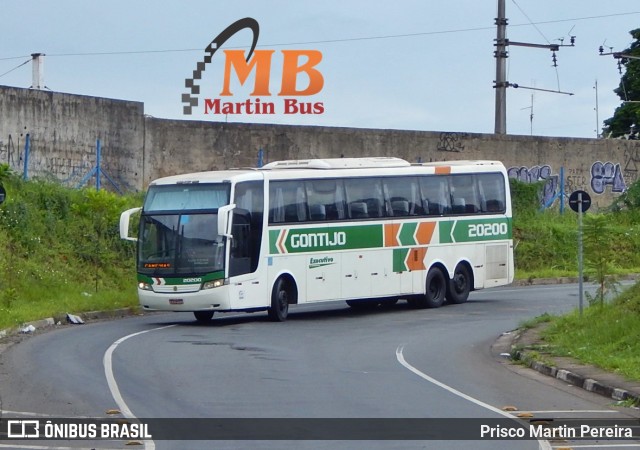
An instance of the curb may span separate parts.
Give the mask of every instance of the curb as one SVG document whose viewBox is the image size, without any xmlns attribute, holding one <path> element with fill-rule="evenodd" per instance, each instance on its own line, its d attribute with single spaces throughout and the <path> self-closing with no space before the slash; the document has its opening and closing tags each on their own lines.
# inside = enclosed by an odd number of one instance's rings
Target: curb
<svg viewBox="0 0 640 450">
<path fill-rule="evenodd" d="M 48 328 L 54 326 L 65 324 L 72 324 L 68 319 L 66 314 L 47 318 L 34 321 L 28 322 L 18 327 L 0 330 L 0 339 L 10 336 L 22 335 L 20 336 L 32 335 L 35 331 Z M 139 314 L 137 308 L 130 307 L 112 310 L 100 311 L 92 311 L 73 315 L 80 318 L 84 321 L 91 320 L 103 320 L 129 316 Z M 25 332 L 21 330 L 29 327 L 33 327 L 33 331 Z"/>
<path fill-rule="evenodd" d="M 529 352 L 522 350 L 512 350 L 511 357 L 512 361 L 522 363 L 531 369 L 543 374 L 557 379 L 590 392 L 598 394 L 612 399 L 618 401 L 632 401 L 635 405 L 640 405 L 640 393 L 608 384 L 599 381 L 568 370 L 556 367 L 537 360 Z M 517 336 L 514 341 L 518 339 Z"/>
<path fill-rule="evenodd" d="M 579 277 L 575 276 L 573 277 L 540 278 L 519 279 L 514 281 L 509 285 L 514 287 L 527 286 L 565 284 L 579 283 Z M 615 277 L 617 281 L 628 280 L 637 280 L 640 278 L 640 274 L 627 274 L 623 275 L 616 275 Z M 582 281 L 589 282 L 589 280 L 585 277 Z"/>
</svg>

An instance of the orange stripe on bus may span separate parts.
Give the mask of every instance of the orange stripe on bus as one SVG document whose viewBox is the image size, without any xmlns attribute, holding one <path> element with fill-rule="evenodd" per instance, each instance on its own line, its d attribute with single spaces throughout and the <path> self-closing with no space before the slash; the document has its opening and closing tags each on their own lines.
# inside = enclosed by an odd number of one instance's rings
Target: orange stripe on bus
<svg viewBox="0 0 640 450">
<path fill-rule="evenodd" d="M 287 250 L 285 245 L 284 242 L 287 234 L 285 229 L 281 230 L 280 235 L 277 242 L 277 246 L 279 250 L 280 253 L 287 253 Z"/>
<path fill-rule="evenodd" d="M 416 232 L 416 239 L 417 243 L 423 245 L 430 244 L 435 228 L 436 222 L 422 222 L 418 224 Z"/>
<path fill-rule="evenodd" d="M 441 175 L 450 174 L 451 172 L 451 166 L 440 166 L 435 168 L 435 174 Z"/>
<path fill-rule="evenodd" d="M 424 262 L 425 257 L 427 252 L 427 247 L 422 247 L 418 248 L 412 248 L 408 254 L 406 261 L 406 265 L 409 270 L 425 270 L 426 268 Z"/>
<path fill-rule="evenodd" d="M 384 247 L 394 247 L 399 245 L 397 238 L 397 235 L 401 224 L 397 224 L 384 224 Z"/>
</svg>

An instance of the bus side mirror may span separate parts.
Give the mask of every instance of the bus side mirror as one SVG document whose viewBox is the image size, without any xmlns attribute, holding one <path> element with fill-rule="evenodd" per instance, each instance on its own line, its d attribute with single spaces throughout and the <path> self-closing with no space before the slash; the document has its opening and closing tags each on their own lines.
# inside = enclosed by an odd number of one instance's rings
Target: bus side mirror
<svg viewBox="0 0 640 450">
<path fill-rule="evenodd" d="M 121 214 L 119 226 L 120 234 L 121 239 L 132 241 L 137 241 L 138 239 L 133 237 L 129 237 L 128 232 L 129 234 L 129 228 L 130 218 L 132 214 L 136 213 L 142 209 L 141 207 L 138 207 L 127 210 Z"/>
<path fill-rule="evenodd" d="M 231 214 L 233 210 L 236 206 L 235 204 L 232 204 L 223 206 L 218 209 L 218 234 L 228 238 L 232 238 L 231 229 Z"/>
</svg>

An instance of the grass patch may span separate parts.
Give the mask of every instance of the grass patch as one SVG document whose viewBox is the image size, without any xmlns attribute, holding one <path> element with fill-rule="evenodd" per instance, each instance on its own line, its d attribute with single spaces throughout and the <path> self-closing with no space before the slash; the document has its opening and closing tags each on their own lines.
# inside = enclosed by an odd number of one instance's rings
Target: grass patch
<svg viewBox="0 0 640 450">
<path fill-rule="evenodd" d="M 563 277 L 574 277 L 578 275 L 577 255 L 578 251 L 578 225 L 577 214 L 567 208 L 563 215 L 555 209 L 540 210 L 537 194 L 540 188 L 537 184 L 527 184 L 511 180 L 511 189 L 513 197 L 513 234 L 515 253 L 516 279 L 523 279 Z M 602 229 L 606 229 L 606 240 L 610 246 L 606 259 L 608 273 L 618 275 L 640 272 L 640 215 L 637 210 L 614 207 L 611 210 L 585 214 L 584 227 L 588 231 L 590 225 L 597 225 Z M 602 256 L 602 249 L 590 252 L 588 243 L 585 239 L 585 274 L 591 279 L 596 278 L 598 271 L 597 265 L 588 263 Z"/>
<path fill-rule="evenodd" d="M 541 315 L 531 319 L 525 321 L 520 324 L 519 329 L 530 329 L 536 327 L 541 324 L 550 322 L 552 320 L 552 316 L 547 313 Z"/>
<path fill-rule="evenodd" d="M 613 301 L 601 305 L 597 304 L 585 309 L 582 317 L 577 310 L 565 316 L 552 318 L 549 325 L 541 333 L 542 339 L 550 346 L 546 349 L 553 355 L 573 357 L 585 363 L 592 364 L 634 380 L 640 380 L 640 282 L 625 291 Z"/>
<path fill-rule="evenodd" d="M 53 182 L 38 180 L 26 182 L 16 176 L 0 171 L 0 179 L 7 193 L 7 198 L 0 208 L 0 329 L 18 326 L 28 321 L 71 313 L 137 306 L 134 254 L 136 247 L 120 240 L 118 229 L 119 215 L 125 209 L 142 204 L 142 195 L 120 196 L 104 191 L 70 189 Z"/>
</svg>

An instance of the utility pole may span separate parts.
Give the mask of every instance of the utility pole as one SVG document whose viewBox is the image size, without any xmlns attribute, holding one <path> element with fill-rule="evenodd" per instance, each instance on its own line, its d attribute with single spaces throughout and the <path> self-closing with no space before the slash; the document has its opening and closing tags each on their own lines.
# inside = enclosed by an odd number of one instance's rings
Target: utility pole
<svg viewBox="0 0 640 450">
<path fill-rule="evenodd" d="M 596 139 L 600 138 L 600 131 L 599 133 L 600 126 L 599 117 L 598 86 L 598 82 L 596 78 L 594 87 L 595 91 L 595 104 L 596 126 L 596 130 L 595 128 L 596 135 Z"/>
<path fill-rule="evenodd" d="M 494 53 L 496 60 L 496 78 L 494 86 L 496 90 L 495 105 L 495 134 L 506 134 L 506 88 L 509 87 L 528 89 L 572 95 L 572 93 L 555 90 L 542 89 L 531 87 L 522 86 L 515 83 L 511 83 L 506 80 L 506 59 L 508 55 L 507 49 L 509 45 L 521 46 L 547 49 L 552 51 L 552 58 L 553 66 L 557 68 L 557 60 L 555 52 L 564 46 L 575 46 L 575 36 L 570 36 L 570 45 L 556 44 L 539 44 L 511 41 L 506 38 L 506 29 L 508 22 L 506 18 L 505 5 L 505 0 L 498 0 L 498 16 L 495 20 L 497 27 L 497 35 L 495 45 L 496 49 Z"/>
<path fill-rule="evenodd" d="M 496 74 L 495 87 L 496 91 L 495 100 L 495 134 L 506 134 L 506 90 L 507 86 L 506 73 L 506 60 L 508 56 L 506 40 L 506 29 L 508 21 L 506 18 L 505 0 L 498 0 L 498 16 L 495 20 L 497 28 L 497 32 L 494 56 L 496 59 Z"/>
<path fill-rule="evenodd" d="M 31 89 L 45 89 L 44 82 L 44 53 L 32 53 L 32 84 Z"/>
</svg>

